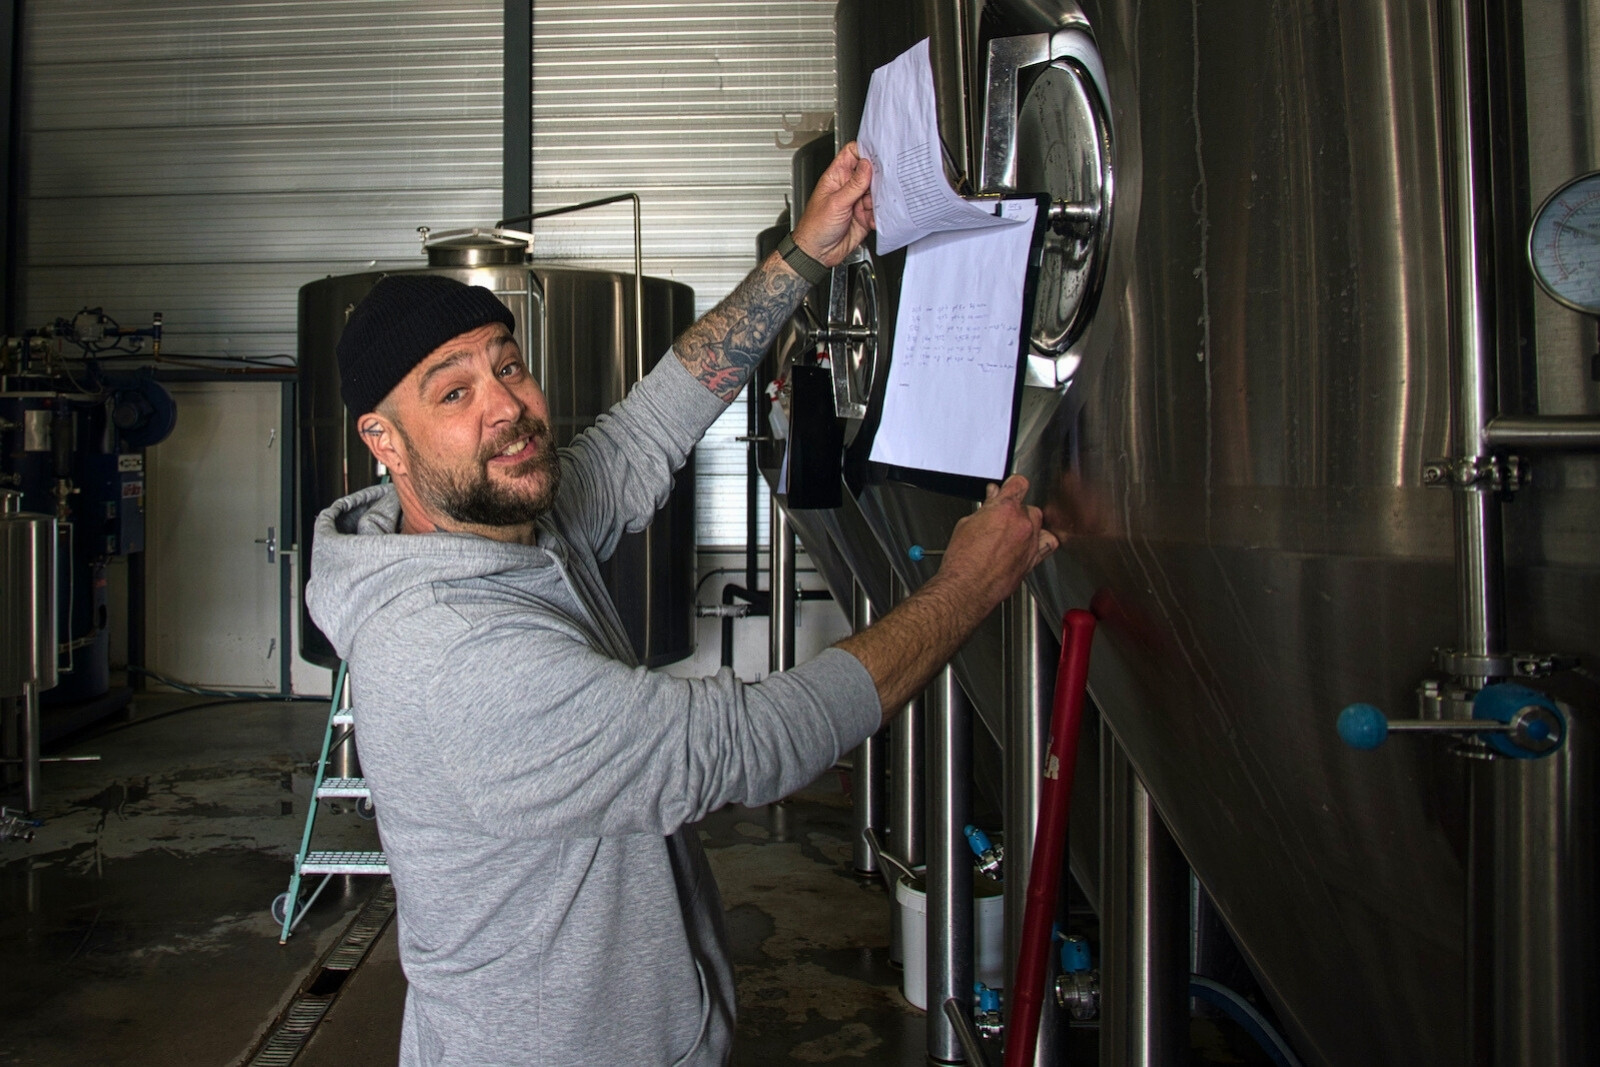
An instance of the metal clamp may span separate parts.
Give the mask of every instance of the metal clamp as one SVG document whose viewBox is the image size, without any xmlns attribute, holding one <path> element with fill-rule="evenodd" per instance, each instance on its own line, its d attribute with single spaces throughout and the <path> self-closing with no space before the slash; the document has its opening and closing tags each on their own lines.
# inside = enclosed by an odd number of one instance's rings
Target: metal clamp
<svg viewBox="0 0 1600 1067">
<path fill-rule="evenodd" d="M 1435 663 L 1440 671 L 1458 678 L 1543 678 L 1578 665 L 1577 657 L 1551 653 L 1514 652 L 1490 656 L 1469 655 L 1450 648 L 1435 648 L 1434 653 Z"/>
<path fill-rule="evenodd" d="M 254 543 L 266 546 L 267 563 L 271 564 L 277 562 L 278 545 L 275 527 L 269 526 L 265 538 L 254 539 Z"/>
<path fill-rule="evenodd" d="M 1531 468 L 1516 455 L 1474 457 L 1448 457 L 1429 460 L 1424 464 L 1422 474 L 1423 484 L 1430 487 L 1449 488 L 1464 491 L 1487 491 L 1513 493 L 1531 483 Z"/>
</svg>

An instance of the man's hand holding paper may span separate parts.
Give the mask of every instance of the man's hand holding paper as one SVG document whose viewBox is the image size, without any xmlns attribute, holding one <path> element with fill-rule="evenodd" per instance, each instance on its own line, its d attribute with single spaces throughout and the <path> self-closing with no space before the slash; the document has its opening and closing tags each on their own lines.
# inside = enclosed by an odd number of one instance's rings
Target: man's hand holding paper
<svg viewBox="0 0 1600 1067">
<path fill-rule="evenodd" d="M 939 132 L 928 39 L 924 40 L 872 74 L 857 142 L 862 156 L 872 162 L 872 201 L 878 235 L 875 249 L 881 254 L 897 250 L 924 236 L 943 231 L 1014 225 L 1010 220 L 994 216 L 992 207 L 968 202 L 952 190 L 944 174 L 943 151 Z"/>
</svg>

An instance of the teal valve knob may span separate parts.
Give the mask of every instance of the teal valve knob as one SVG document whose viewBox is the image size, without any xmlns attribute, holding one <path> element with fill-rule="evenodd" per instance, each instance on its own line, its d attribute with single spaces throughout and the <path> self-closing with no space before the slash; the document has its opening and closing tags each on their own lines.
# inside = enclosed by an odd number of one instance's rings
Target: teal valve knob
<svg viewBox="0 0 1600 1067">
<path fill-rule="evenodd" d="M 1359 750 L 1373 750 L 1382 745 L 1388 736 L 1389 726 L 1388 720 L 1378 707 L 1365 703 L 1354 703 L 1344 708 L 1338 716 L 1337 731 L 1342 741 L 1349 747 Z"/>
<path fill-rule="evenodd" d="M 928 557 L 942 555 L 945 550 L 939 549 L 928 549 L 918 544 L 912 544 L 907 550 L 907 555 L 910 560 L 914 562 L 921 562 Z"/>
<path fill-rule="evenodd" d="M 991 851 L 993 847 L 991 840 L 984 831 L 973 825 L 964 826 L 964 832 L 970 847 L 975 855 L 981 857 L 987 852 Z"/>
</svg>

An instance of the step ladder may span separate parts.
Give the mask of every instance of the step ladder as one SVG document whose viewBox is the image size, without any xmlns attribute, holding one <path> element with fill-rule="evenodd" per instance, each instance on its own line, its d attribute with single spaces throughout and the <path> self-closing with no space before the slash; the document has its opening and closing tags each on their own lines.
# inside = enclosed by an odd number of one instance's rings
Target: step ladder
<svg viewBox="0 0 1600 1067">
<path fill-rule="evenodd" d="M 271 914 L 281 927 L 280 944 L 285 944 L 317 898 L 335 875 L 389 875 L 388 862 L 384 851 L 312 851 L 311 846 L 319 803 L 325 799 L 356 799 L 358 813 L 367 818 L 373 817 L 370 789 L 363 777 L 327 777 L 330 756 L 338 745 L 348 743 L 354 736 L 354 718 L 350 703 L 347 665 L 342 661 L 335 682 L 319 760 L 317 764 L 301 842 L 287 890 L 272 901 Z M 315 889 L 302 902 L 300 895 L 304 879 L 323 876 Z"/>
</svg>

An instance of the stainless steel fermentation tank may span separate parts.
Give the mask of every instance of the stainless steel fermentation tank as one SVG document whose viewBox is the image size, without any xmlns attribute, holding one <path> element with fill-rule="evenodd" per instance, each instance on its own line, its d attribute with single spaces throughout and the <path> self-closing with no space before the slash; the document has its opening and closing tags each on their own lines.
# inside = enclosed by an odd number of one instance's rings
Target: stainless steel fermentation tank
<svg viewBox="0 0 1600 1067">
<path fill-rule="evenodd" d="M 340 399 L 335 347 L 349 312 L 385 273 L 433 273 L 491 289 L 513 311 L 516 336 L 549 401 L 552 434 L 558 446 L 567 444 L 624 395 L 694 319 L 693 289 L 680 283 L 646 276 L 637 295 L 633 274 L 567 267 L 527 261 L 528 241 L 504 231 L 439 235 L 427 243 L 429 265 L 413 271 L 371 272 L 326 278 L 303 286 L 299 304 L 300 376 L 298 392 L 300 439 L 299 532 L 302 547 L 302 594 L 313 563 L 313 531 L 316 514 L 342 495 L 376 483 L 377 471 Z M 694 650 L 694 466 L 692 458 L 676 475 L 669 499 L 646 530 L 624 536 L 603 571 L 640 662 L 654 667 L 686 658 Z M 300 643 L 302 656 L 324 665 L 337 665 L 336 653 L 306 613 L 302 596 Z M 636 330 L 635 297 L 642 303 L 642 320 Z"/>
<path fill-rule="evenodd" d="M 1054 285 L 1039 304 L 1088 312 L 1073 323 L 1037 321 L 1014 462 L 1066 545 L 1029 583 L 1049 628 L 1067 607 L 1093 605 L 1101 619 L 1090 684 L 1106 732 L 1104 765 L 1079 768 L 1103 790 L 1073 808 L 1072 869 L 1101 914 L 1107 945 L 1105 1063 L 1149 1063 L 1162 1042 L 1132 1031 L 1166 1016 L 1153 956 L 1129 960 L 1130 943 L 1153 944 L 1172 923 L 1119 888 L 1153 876 L 1125 819 L 1130 771 L 1237 940 L 1301 1057 L 1314 1064 L 1588 1063 L 1598 1060 L 1593 676 L 1559 669 L 1533 681 L 1569 703 L 1568 747 L 1544 761 L 1465 759 L 1441 738 L 1399 737 L 1373 753 L 1345 749 L 1333 730 L 1341 706 L 1367 699 L 1399 717 L 1460 717 L 1459 692 L 1501 676 L 1600 655 L 1600 466 L 1591 454 L 1523 452 L 1535 475 L 1512 497 L 1486 489 L 1513 467 L 1484 424 L 1497 415 L 1595 417 L 1600 394 L 1590 376 L 1595 324 L 1536 295 L 1521 255 L 1531 208 L 1564 179 L 1600 166 L 1594 93 L 1600 74 L 1589 6 L 1579 3 L 1213 1 L 1155 9 L 1131 0 L 845 0 L 837 6 L 839 141 L 854 137 L 872 68 L 930 36 L 945 148 L 969 183 L 1100 204 L 1099 232 L 1063 260 L 1083 286 Z M 796 520 L 807 545 L 819 529 L 882 609 L 882 558 L 913 588 L 938 565 L 907 560 L 907 545 L 940 546 L 967 505 L 899 485 L 868 485 L 835 511 Z M 1038 735 L 1013 720 L 1038 706 L 1049 653 L 1023 609 L 983 627 L 954 669 L 994 741 Z M 876 388 L 891 356 L 902 253 L 869 259 L 878 311 Z M 1103 68 L 1104 115 L 1086 95 L 1087 65 L 1017 41 L 1070 28 L 1089 36 Z M 1014 84 L 1015 171 L 1007 172 L 985 106 Z M 988 61 L 994 43 L 1015 71 L 996 80 Z"/>
</svg>

